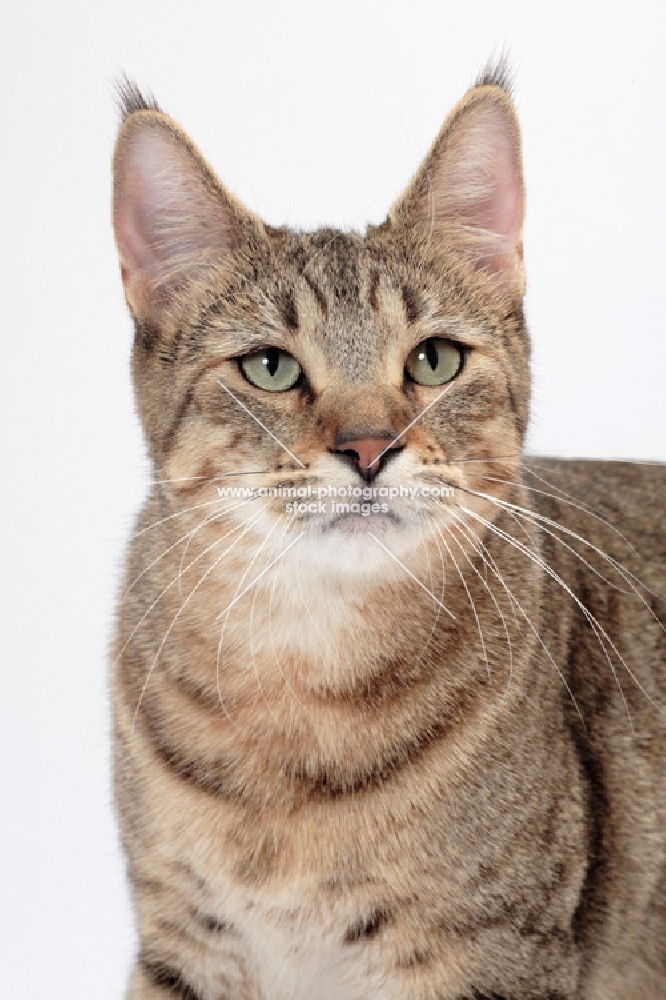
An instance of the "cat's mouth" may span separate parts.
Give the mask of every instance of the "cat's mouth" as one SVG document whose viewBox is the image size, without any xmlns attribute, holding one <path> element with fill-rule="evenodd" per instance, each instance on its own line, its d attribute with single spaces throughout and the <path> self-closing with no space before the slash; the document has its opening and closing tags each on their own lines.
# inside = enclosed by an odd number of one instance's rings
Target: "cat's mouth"
<svg viewBox="0 0 666 1000">
<path fill-rule="evenodd" d="M 335 531 L 347 534 L 369 533 L 376 529 L 383 530 L 390 524 L 399 527 L 404 527 L 404 520 L 392 510 L 384 512 L 349 512 L 334 514 L 321 524 L 321 531 L 326 534 Z"/>
</svg>

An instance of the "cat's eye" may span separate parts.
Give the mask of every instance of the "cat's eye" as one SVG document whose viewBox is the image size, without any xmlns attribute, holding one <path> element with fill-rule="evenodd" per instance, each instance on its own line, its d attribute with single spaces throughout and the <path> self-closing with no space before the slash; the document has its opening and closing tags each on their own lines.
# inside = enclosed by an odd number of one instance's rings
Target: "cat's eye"
<svg viewBox="0 0 666 1000">
<path fill-rule="evenodd" d="M 405 365 L 408 376 L 414 381 L 421 385 L 428 386 L 438 386 L 452 380 L 461 370 L 464 357 L 463 350 L 456 344 L 449 340 L 441 338 L 429 338 L 418 345 L 412 350 L 407 359 Z"/>
<path fill-rule="evenodd" d="M 293 356 L 278 348 L 270 347 L 258 352 L 242 356 L 239 360 L 241 372 L 250 383 L 259 388 L 267 391 L 280 392 L 286 391 L 294 387 L 302 374 L 302 368 Z"/>
</svg>

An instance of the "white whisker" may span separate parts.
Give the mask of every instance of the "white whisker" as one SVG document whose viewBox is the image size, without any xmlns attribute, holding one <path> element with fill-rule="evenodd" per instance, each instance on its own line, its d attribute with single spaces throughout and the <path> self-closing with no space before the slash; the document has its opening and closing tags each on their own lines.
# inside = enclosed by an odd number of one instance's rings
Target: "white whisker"
<svg viewBox="0 0 666 1000">
<path fill-rule="evenodd" d="M 220 661 L 224 637 L 228 621 L 228 613 L 237 601 L 246 593 L 249 588 L 247 588 L 240 594 L 238 593 L 252 566 L 264 548 L 273 532 L 279 523 L 277 519 L 266 536 L 265 536 L 258 549 L 245 568 L 237 584 L 232 601 L 225 610 L 227 614 L 222 626 L 217 648 L 216 663 L 216 684 L 219 703 L 224 709 L 224 703 L 221 690 L 220 669 Z M 217 622 L 226 613 L 223 612 L 215 618 Z M 253 583 L 257 581 L 260 577 L 257 578 Z"/>
<path fill-rule="evenodd" d="M 484 544 L 479 535 L 464 519 L 461 515 L 456 515 L 454 511 L 450 510 L 449 511 L 459 525 L 464 525 L 464 534 L 470 540 L 470 544 L 475 547 L 471 539 L 473 538 L 479 548 L 474 548 L 480 555 L 486 565 L 491 571 L 502 586 L 508 596 L 515 624 L 518 621 L 512 594 L 505 581 L 503 575 L 499 569 L 495 560 L 486 545 Z"/>
<path fill-rule="evenodd" d="M 152 481 L 154 485 L 172 485 L 177 483 L 202 481 L 212 483 L 229 478 L 257 475 L 266 475 L 270 473 L 271 469 L 261 469 L 257 470 L 245 470 L 237 472 L 220 473 L 216 475 L 194 476 L 186 476 L 180 477 L 155 479 Z"/>
<path fill-rule="evenodd" d="M 666 628 L 659 619 L 654 610 L 639 591 L 635 585 L 639 585 L 654 596 L 658 596 L 634 574 L 612 557 L 584 537 L 563 525 L 535 511 L 469 488 L 461 488 L 462 491 L 486 500 L 505 510 L 524 516 L 537 526 L 546 524 L 563 532 L 589 548 L 597 554 L 611 566 L 623 579 L 665 632 Z M 562 544 L 566 547 L 598 577 L 619 592 L 625 594 L 629 593 L 610 581 L 586 561 L 582 555 L 578 553 L 552 532 L 548 532 Z"/>
<path fill-rule="evenodd" d="M 556 671 L 569 695 L 584 728 L 587 728 L 582 714 L 567 680 L 538 631 L 520 603 L 510 590 L 506 590 L 530 628 Z M 536 561 L 535 555 L 525 546 L 503 532 L 499 533 L 501 529 L 497 529 L 493 524 L 462 505 L 458 505 L 461 509 L 482 523 L 490 530 L 502 537 L 506 536 L 506 540 L 513 542 L 530 558 Z"/>
<path fill-rule="evenodd" d="M 232 543 L 222 554 L 218 556 L 202 576 L 181 605 L 166 631 L 149 669 L 143 685 L 134 715 L 132 729 L 134 729 L 140 706 L 151 676 L 164 646 L 176 622 L 191 599 L 204 581 L 223 559 L 235 546 L 250 529 L 255 522 L 251 523 Z M 220 539 L 207 548 L 209 549 L 220 543 Z"/>
<path fill-rule="evenodd" d="M 133 541 L 144 533 L 169 521 L 188 513 L 207 507 L 218 505 L 222 502 L 221 498 L 217 497 L 215 499 L 187 507 L 166 516 L 140 529 L 130 537 L 130 541 Z"/>
<path fill-rule="evenodd" d="M 493 592 L 487 582 L 487 572 L 488 566 L 487 561 L 478 548 L 474 545 L 465 529 L 463 519 L 453 511 L 449 511 L 456 522 L 456 526 L 482 560 L 486 573 L 486 580 L 482 577 L 451 528 L 448 529 L 451 536 L 460 549 L 470 566 L 481 580 L 495 607 L 501 620 L 507 641 L 509 657 L 509 675 L 506 692 L 508 693 L 513 674 L 513 654 L 511 640 L 505 617 Z M 505 590 L 509 588 L 504 584 Z"/>
<path fill-rule="evenodd" d="M 215 513 L 204 519 L 197 528 L 190 532 L 179 563 L 179 570 L 182 570 L 184 560 L 191 542 L 197 532 L 208 524 L 212 523 L 219 518 L 226 517 L 255 499 L 255 497 L 242 499 L 239 503 Z"/>
<path fill-rule="evenodd" d="M 523 482 L 521 487 L 532 493 L 550 498 L 579 510 L 598 521 L 611 530 L 639 557 L 638 552 L 629 539 L 610 521 L 596 509 L 549 483 L 534 472 L 534 467 L 527 465 L 523 465 L 523 469 L 557 492 L 553 493 L 530 486 Z M 489 481 L 513 485 L 508 482 L 491 476 L 481 476 L 481 478 Z"/>
<path fill-rule="evenodd" d="M 455 621 L 455 616 L 410 570 L 372 533 L 368 531 L 368 536 L 372 538 L 407 574 L 415 582 Z"/>
<path fill-rule="evenodd" d="M 302 538 L 305 532 L 301 530 L 301 533 L 280 553 L 256 577 L 244 589 L 217 617 L 218 620 L 228 613 L 231 609 L 265 574 L 274 565 L 286 554 L 286 552 Z"/>
<path fill-rule="evenodd" d="M 219 378 L 217 383 L 269 436 L 303 469 L 306 468 L 305 464 L 293 454 L 285 444 L 250 410 Z"/>
<path fill-rule="evenodd" d="M 491 674 L 483 632 L 475 604 L 463 574 L 439 526 L 435 524 L 436 529 L 457 571 L 472 609 L 480 639 L 482 651 L 487 673 L 489 679 L 491 678 Z"/>
<path fill-rule="evenodd" d="M 138 623 L 137 623 L 114 661 L 114 666 L 123 654 L 139 628 L 162 598 L 179 580 L 181 576 L 185 573 L 205 555 L 232 534 L 247 524 L 247 519 L 235 526 L 226 533 L 209 545 L 166 585 L 150 606 L 144 613 Z M 258 515 L 249 527 L 256 523 L 260 515 Z"/>
<path fill-rule="evenodd" d="M 592 506 L 564 491 L 535 472 L 535 467 L 544 471 L 542 467 L 531 462 L 523 463 L 523 469 L 540 482 L 556 492 L 552 494 L 544 491 L 544 495 L 563 501 L 598 520 L 609 528 L 625 542 L 635 555 L 640 556 L 633 544 L 611 521 Z M 535 488 L 526 486 L 526 488 L 538 492 Z"/>
<path fill-rule="evenodd" d="M 275 663 L 287 689 L 296 702 L 307 715 L 313 718 L 313 715 L 311 711 L 300 698 L 292 686 L 282 667 L 276 648 L 272 624 L 272 611 L 276 585 L 277 585 L 277 576 L 275 576 L 272 581 L 268 612 L 269 638 L 270 636 L 271 647 Z M 298 548 L 296 558 L 296 570 L 297 580 L 300 588 L 299 574 L 298 570 L 300 555 L 300 548 Z M 285 534 L 290 524 L 289 520 L 285 529 Z"/>
<path fill-rule="evenodd" d="M 420 664 L 431 641 L 438 623 L 441 611 L 438 604 L 435 609 L 435 616 L 428 636 L 424 643 L 418 656 L 414 662 L 414 666 Z M 423 545 L 427 563 L 430 582 L 430 590 L 434 592 L 435 583 L 430 561 L 429 548 L 426 543 L 423 530 L 424 526 L 423 519 L 420 519 L 419 524 L 421 539 L 421 544 Z M 443 555 L 436 538 L 433 534 L 433 540 L 434 540 L 438 551 L 442 573 L 441 601 L 443 601 L 445 589 L 445 563 Z"/>
<path fill-rule="evenodd" d="M 547 562 L 530 551 L 526 547 L 496 525 L 465 507 L 461 507 L 471 516 L 485 524 L 487 528 L 508 542 L 529 557 L 547 573 L 569 595 L 579 608 L 592 628 L 604 653 L 615 678 L 624 703 L 630 723 L 633 729 L 633 724 L 624 693 L 601 636 L 604 638 L 638 688 L 655 708 L 661 713 L 662 709 L 651 697 L 624 659 L 608 634 L 595 617 L 565 582 Z"/>
<path fill-rule="evenodd" d="M 250 656 L 254 674 L 261 697 L 268 712 L 275 724 L 279 727 L 279 719 L 269 704 L 265 694 L 259 673 L 256 658 L 253 633 L 254 625 L 254 615 L 255 607 L 260 588 L 255 587 L 250 610 L 249 629 Z M 287 521 L 280 541 L 284 540 L 289 524 Z M 276 521 L 274 527 L 280 522 Z"/>
</svg>

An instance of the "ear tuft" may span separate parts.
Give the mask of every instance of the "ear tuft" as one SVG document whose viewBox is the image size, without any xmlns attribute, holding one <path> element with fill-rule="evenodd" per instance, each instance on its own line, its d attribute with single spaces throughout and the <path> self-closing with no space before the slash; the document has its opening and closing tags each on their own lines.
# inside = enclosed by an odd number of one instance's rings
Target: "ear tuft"
<svg viewBox="0 0 666 1000">
<path fill-rule="evenodd" d="M 497 58 L 491 57 L 487 62 L 475 80 L 474 87 L 489 86 L 495 86 L 500 88 L 506 93 L 508 97 L 513 98 L 514 82 L 513 75 L 508 54 L 504 49 Z"/>
<path fill-rule="evenodd" d="M 116 82 L 115 88 L 116 92 L 116 101 L 121 117 L 121 124 L 133 113 L 142 110 L 162 111 L 153 94 L 149 92 L 145 96 L 134 81 L 130 79 L 127 75 L 123 74 Z"/>
</svg>

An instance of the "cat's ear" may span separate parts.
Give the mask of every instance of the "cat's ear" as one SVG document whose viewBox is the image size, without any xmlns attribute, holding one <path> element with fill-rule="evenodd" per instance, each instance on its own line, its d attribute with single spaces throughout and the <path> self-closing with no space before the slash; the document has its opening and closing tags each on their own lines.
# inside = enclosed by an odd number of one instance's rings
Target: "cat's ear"
<svg viewBox="0 0 666 1000">
<path fill-rule="evenodd" d="M 119 132 L 114 157 L 113 222 L 126 298 L 135 318 L 158 323 L 180 289 L 211 267 L 224 262 L 245 240 L 258 237 L 262 224 L 225 190 L 189 139 L 171 119 L 155 108 L 143 107 L 127 116 Z"/>
<path fill-rule="evenodd" d="M 427 238 L 459 251 L 476 266 L 493 272 L 513 295 L 522 297 L 525 287 L 522 238 L 524 210 L 524 191 L 521 161 L 520 129 L 512 101 L 502 85 L 484 83 L 473 88 L 454 110 L 444 124 L 431 149 L 407 190 L 394 206 L 389 217 L 393 225 L 415 228 Z"/>
</svg>

